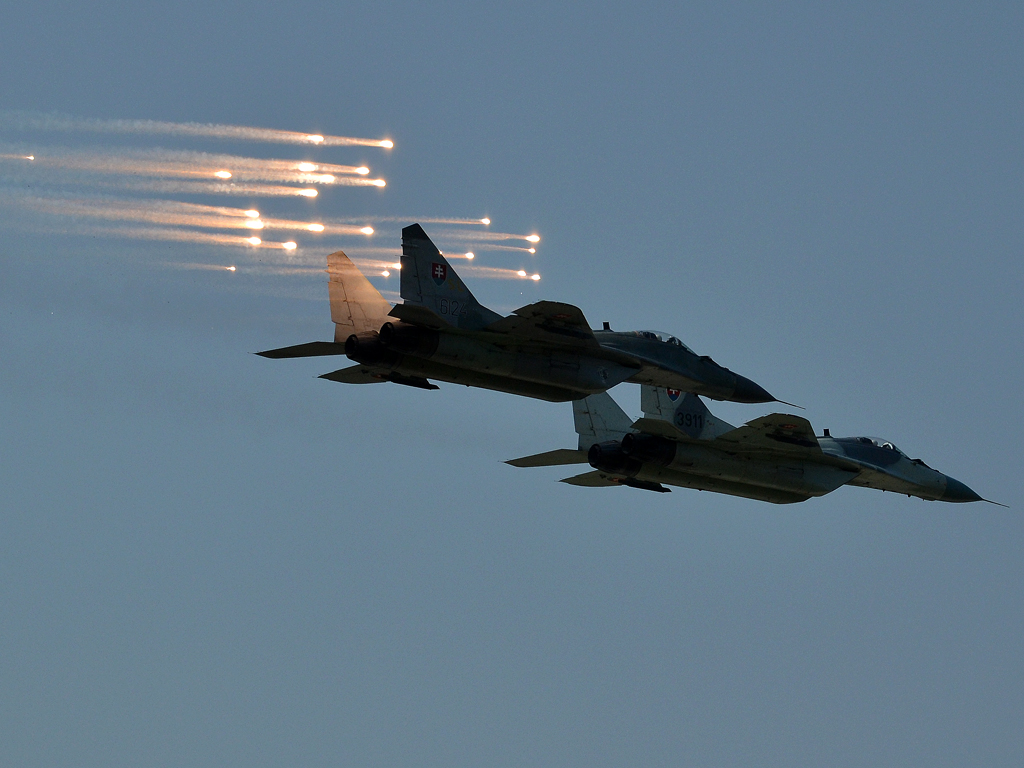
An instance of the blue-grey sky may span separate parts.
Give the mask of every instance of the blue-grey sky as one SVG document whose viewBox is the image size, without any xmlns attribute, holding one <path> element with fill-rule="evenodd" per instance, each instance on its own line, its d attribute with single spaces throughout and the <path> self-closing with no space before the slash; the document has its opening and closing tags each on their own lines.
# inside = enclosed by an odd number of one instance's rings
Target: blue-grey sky
<svg viewBox="0 0 1024 768">
<path fill-rule="evenodd" d="M 501 231 L 541 233 L 537 256 L 490 254 L 487 264 L 537 268 L 540 283 L 467 279 L 482 302 L 506 311 L 542 297 L 579 304 L 593 324 L 662 329 L 799 405 L 818 430 L 883 436 L 1009 508 L 931 503 L 854 488 L 784 507 L 678 489 L 670 494 L 566 487 L 558 470 L 513 470 L 503 459 L 574 444 L 570 407 L 448 385 L 433 393 L 390 385 L 347 387 L 316 379 L 334 360 L 261 360 L 252 351 L 332 336 L 322 279 L 166 268 L 166 262 L 228 263 L 234 250 L 185 243 L 136 241 L 27 222 L 8 204 L 0 217 L 0 742 L 6 763 L 22 766 L 928 766 L 1017 766 L 1024 762 L 1024 494 L 1021 489 L 1024 106 L 1024 10 L 1016 4 L 761 3 L 653 4 L 324 4 L 258 2 L 243 4 L 9 3 L 0 26 L 0 108 L 92 118 L 217 123 L 394 139 L 392 152 L 0 129 L 0 144 L 184 149 L 370 165 L 389 181 L 386 190 L 333 189 L 316 199 L 260 202 L 283 216 L 490 216 Z M 733 423 L 769 413 L 770 406 L 711 405 Z M 39 192 L 0 166 L 7 197 Z M 636 416 L 639 391 L 626 384 L 612 394 Z M 372 244 L 397 247 L 397 225 Z"/>
</svg>

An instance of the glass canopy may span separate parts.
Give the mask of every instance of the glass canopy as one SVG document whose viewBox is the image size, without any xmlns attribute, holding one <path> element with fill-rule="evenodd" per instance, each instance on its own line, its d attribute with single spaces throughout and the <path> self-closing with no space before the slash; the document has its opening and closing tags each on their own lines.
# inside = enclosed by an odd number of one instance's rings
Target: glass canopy
<svg viewBox="0 0 1024 768">
<path fill-rule="evenodd" d="M 633 332 L 637 335 L 641 337 L 681 347 L 694 354 L 692 350 L 684 344 L 675 336 L 665 332 L 650 330 L 642 330 Z"/>
</svg>

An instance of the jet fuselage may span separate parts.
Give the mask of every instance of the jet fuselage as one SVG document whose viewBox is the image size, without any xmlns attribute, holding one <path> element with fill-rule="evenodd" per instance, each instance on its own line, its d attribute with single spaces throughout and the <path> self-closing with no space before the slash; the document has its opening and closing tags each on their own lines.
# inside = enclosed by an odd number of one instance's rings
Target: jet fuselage
<svg viewBox="0 0 1024 768">
<path fill-rule="evenodd" d="M 706 356 L 699 356 L 674 336 L 656 331 L 634 331 L 620 332 L 596 329 L 593 334 L 603 349 L 626 355 L 641 368 L 626 381 L 699 394 L 715 400 L 724 400 L 743 403 L 758 403 L 775 401 L 774 397 L 753 381 L 737 374 Z"/>
<path fill-rule="evenodd" d="M 398 322 L 383 324 L 381 332 L 352 335 L 346 342 L 345 353 L 353 361 L 377 368 L 385 368 L 402 375 L 489 388 L 559 402 L 568 401 L 606 390 L 627 379 L 637 371 L 637 366 L 628 366 L 595 348 L 595 354 L 534 344 L 513 344 L 506 335 L 481 331 L 438 330 Z"/>
<path fill-rule="evenodd" d="M 731 450 L 720 445 L 680 442 L 649 434 L 628 434 L 620 440 L 594 444 L 589 450 L 588 461 L 596 469 L 628 477 L 640 484 L 664 484 L 710 491 L 779 503 L 791 503 L 826 494 L 845 484 L 855 485 L 900 493 L 928 500 L 975 501 L 981 498 L 960 482 L 904 455 L 889 443 L 871 438 L 816 438 L 822 453 L 777 451 L 761 450 Z"/>
<path fill-rule="evenodd" d="M 706 358 L 699 357 L 684 346 L 642 336 L 643 332 L 593 332 L 599 344 L 586 348 L 519 340 L 507 334 L 451 328 L 433 329 L 398 321 L 385 323 L 379 331 L 351 335 L 345 345 L 345 352 L 352 361 L 407 377 L 414 377 L 489 388 L 559 402 L 574 400 L 603 391 L 625 381 L 683 388 L 716 399 L 744 402 L 762 402 L 773 399 L 762 387 Z"/>
</svg>

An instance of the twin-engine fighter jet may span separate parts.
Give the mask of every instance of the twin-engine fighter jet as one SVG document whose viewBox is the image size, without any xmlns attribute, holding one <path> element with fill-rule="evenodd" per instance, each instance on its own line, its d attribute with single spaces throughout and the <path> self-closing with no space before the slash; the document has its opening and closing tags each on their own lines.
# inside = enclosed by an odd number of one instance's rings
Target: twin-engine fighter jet
<svg viewBox="0 0 1024 768">
<path fill-rule="evenodd" d="M 688 390 L 713 399 L 747 403 L 771 402 L 776 399 L 759 385 L 695 353 L 673 336 L 651 331 L 620 332 L 592 330 L 579 307 L 547 300 L 527 305 L 505 318 L 481 305 L 417 223 L 402 231 L 401 296 L 404 302 L 392 307 L 341 250 L 328 256 L 330 306 L 335 330 L 334 342 L 314 342 L 257 353 L 270 359 L 344 354 L 358 364 L 321 376 L 343 384 L 390 382 L 428 389 L 438 389 L 430 380 L 473 386 L 556 402 L 577 400 L 627 381 Z"/>
<path fill-rule="evenodd" d="M 670 491 L 663 484 L 698 489 L 781 504 L 799 502 L 829 493 L 843 485 L 856 485 L 915 496 L 927 500 L 958 502 L 985 501 L 962 483 L 927 466 L 921 459 L 910 459 L 890 442 L 870 437 L 832 438 L 828 433 L 816 438 L 808 420 L 784 413 L 761 417 L 736 428 L 714 417 L 695 394 L 644 386 L 640 397 L 644 417 L 633 423 L 606 392 L 573 402 L 575 426 L 579 437 L 578 450 L 562 449 L 509 461 L 512 466 L 529 467 L 589 463 L 594 470 L 561 481 L 574 485 L 592 487 L 627 486 L 661 492 Z"/>
</svg>

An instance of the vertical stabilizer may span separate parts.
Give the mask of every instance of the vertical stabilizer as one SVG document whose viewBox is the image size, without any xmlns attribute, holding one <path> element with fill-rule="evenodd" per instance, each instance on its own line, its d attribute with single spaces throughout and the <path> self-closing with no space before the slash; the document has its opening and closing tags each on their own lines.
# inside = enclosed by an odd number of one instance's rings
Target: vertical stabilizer
<svg viewBox="0 0 1024 768">
<path fill-rule="evenodd" d="M 573 401 L 573 410 L 575 429 L 579 436 L 579 451 L 586 451 L 595 443 L 620 439 L 631 430 L 632 421 L 607 392 L 604 392 Z"/>
<path fill-rule="evenodd" d="M 332 320 L 335 324 L 335 342 L 343 344 L 350 335 L 370 331 L 378 331 L 382 324 L 391 318 L 386 317 L 393 307 L 377 290 L 352 262 L 342 250 L 329 255 L 327 259 L 329 278 L 328 285 Z"/>
<path fill-rule="evenodd" d="M 692 393 L 684 393 L 678 390 L 660 388 L 648 385 L 641 385 L 641 407 L 646 418 L 667 421 L 692 438 L 697 439 L 712 439 L 733 429 L 733 426 L 713 416 L 700 398 Z"/>
<path fill-rule="evenodd" d="M 405 303 L 426 306 L 453 326 L 474 331 L 500 319 L 500 315 L 480 305 L 461 279 L 426 234 L 419 224 L 414 224 L 402 229 L 401 295 Z"/>
</svg>

